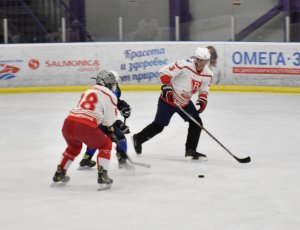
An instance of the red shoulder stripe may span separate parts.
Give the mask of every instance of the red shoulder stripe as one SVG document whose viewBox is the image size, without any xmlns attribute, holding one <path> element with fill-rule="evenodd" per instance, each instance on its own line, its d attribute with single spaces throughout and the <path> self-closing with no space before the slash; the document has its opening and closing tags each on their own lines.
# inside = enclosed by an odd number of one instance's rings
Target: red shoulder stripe
<svg viewBox="0 0 300 230">
<path fill-rule="evenodd" d="M 178 63 L 176 61 L 175 66 L 180 69 L 184 69 L 185 68 L 189 70 L 195 74 L 199 76 L 205 77 L 209 77 L 212 78 L 212 76 L 211 75 L 207 75 L 199 73 L 193 70 L 189 67 L 188 66 L 180 67 L 176 64 Z"/>
</svg>

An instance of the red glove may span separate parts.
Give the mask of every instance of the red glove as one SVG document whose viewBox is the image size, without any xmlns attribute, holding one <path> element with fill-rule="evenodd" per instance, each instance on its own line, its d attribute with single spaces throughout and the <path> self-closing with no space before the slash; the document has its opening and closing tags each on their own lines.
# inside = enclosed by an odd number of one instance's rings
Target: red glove
<svg viewBox="0 0 300 230">
<path fill-rule="evenodd" d="M 205 93 L 201 94 L 200 94 L 198 99 L 196 103 L 196 105 L 199 105 L 200 107 L 198 110 L 199 113 L 201 113 L 205 110 L 207 103 L 207 94 L 203 94 Z"/>
<path fill-rule="evenodd" d="M 167 101 L 173 101 L 173 94 L 172 87 L 169 85 L 162 85 L 161 87 L 162 93 L 162 97 Z"/>
</svg>

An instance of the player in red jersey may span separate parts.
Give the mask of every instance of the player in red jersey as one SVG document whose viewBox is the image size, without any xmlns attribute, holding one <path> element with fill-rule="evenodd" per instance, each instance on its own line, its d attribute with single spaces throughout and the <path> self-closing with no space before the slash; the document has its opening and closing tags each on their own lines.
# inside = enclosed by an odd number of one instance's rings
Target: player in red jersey
<svg viewBox="0 0 300 230">
<path fill-rule="evenodd" d="M 122 126 L 119 121 L 116 125 L 119 114 L 117 107 L 117 98 L 113 92 L 117 86 L 117 82 L 114 75 L 110 72 L 102 69 L 96 77 L 96 85 L 89 89 L 83 93 L 79 102 L 75 108 L 71 110 L 64 123 L 62 130 L 63 135 L 68 145 L 63 154 L 52 181 L 56 183 L 62 182 L 65 183 L 69 181 L 70 177 L 66 175 L 66 173 L 70 165 L 79 154 L 83 143 L 93 149 L 98 149 L 97 161 L 98 171 L 98 178 L 99 190 L 110 188 L 113 180 L 108 177 L 108 168 L 111 155 L 112 143 L 111 139 L 101 131 L 98 127 L 101 124 L 108 127 L 115 125 Z"/>
</svg>

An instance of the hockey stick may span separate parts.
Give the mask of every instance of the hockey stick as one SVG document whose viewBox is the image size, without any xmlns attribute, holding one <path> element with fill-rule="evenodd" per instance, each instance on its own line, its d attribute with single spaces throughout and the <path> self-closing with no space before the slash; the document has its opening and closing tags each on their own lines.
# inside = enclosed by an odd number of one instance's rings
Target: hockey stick
<svg viewBox="0 0 300 230">
<path fill-rule="evenodd" d="M 240 163 L 247 163 L 251 162 L 251 160 L 250 156 L 249 156 L 245 158 L 239 158 L 237 157 L 233 154 L 217 139 L 207 130 L 196 120 L 187 112 L 179 105 L 177 105 L 180 110 L 191 120 L 203 130 L 214 140 L 224 149 L 234 158 Z"/>
<path fill-rule="evenodd" d="M 151 168 L 151 165 L 149 164 L 138 162 L 132 161 L 130 157 L 129 157 L 127 153 L 127 158 L 129 162 L 133 165 L 141 166 L 142 167 L 147 168 Z"/>
</svg>

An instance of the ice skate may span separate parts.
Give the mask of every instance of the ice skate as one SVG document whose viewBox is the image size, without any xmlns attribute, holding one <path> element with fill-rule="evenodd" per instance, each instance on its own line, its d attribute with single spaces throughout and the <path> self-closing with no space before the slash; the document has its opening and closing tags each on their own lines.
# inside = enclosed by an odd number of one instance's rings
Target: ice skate
<svg viewBox="0 0 300 230">
<path fill-rule="evenodd" d="M 59 164 L 57 167 L 57 169 L 55 173 L 53 178 L 53 182 L 57 184 L 61 183 L 64 184 L 68 183 L 70 179 L 70 177 L 66 175 L 66 171 L 65 173 L 61 168 Z"/>
<path fill-rule="evenodd" d="M 80 162 L 79 165 L 80 165 L 80 169 L 89 168 L 91 168 L 95 166 L 96 164 L 96 162 L 92 160 L 92 158 L 93 156 L 86 153 L 85 154 L 83 158 Z"/>
<path fill-rule="evenodd" d="M 187 149 L 185 154 L 185 158 L 187 161 L 196 160 L 203 161 L 207 161 L 207 156 L 205 154 L 199 153 L 196 151 L 191 149 Z"/>
<path fill-rule="evenodd" d="M 116 155 L 118 159 L 119 169 L 123 169 L 128 171 L 133 172 L 135 171 L 135 167 L 127 162 L 127 160 L 126 153 L 122 153 L 124 154 L 117 152 Z"/>
<path fill-rule="evenodd" d="M 132 136 L 133 144 L 136 154 L 137 153 L 139 156 L 142 152 L 142 147 L 141 143 L 137 140 L 137 134 L 135 134 Z"/>
<path fill-rule="evenodd" d="M 120 158 L 122 159 L 118 159 L 119 167 L 119 168 L 124 174 L 129 175 L 134 175 L 135 173 L 135 167 L 127 162 L 126 159 L 127 158 Z"/>
<path fill-rule="evenodd" d="M 113 181 L 112 179 L 108 177 L 107 172 L 104 168 L 100 166 L 98 169 L 98 191 L 103 190 L 110 189 L 111 187 L 111 183 L 112 185 Z"/>
<path fill-rule="evenodd" d="M 122 159 L 120 160 L 119 161 L 119 169 L 124 169 L 128 171 L 133 171 L 133 172 L 135 171 L 135 167 L 127 162 L 126 159 Z"/>
</svg>

